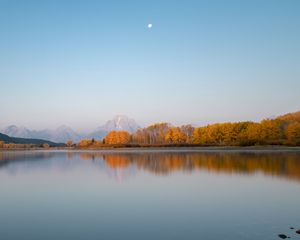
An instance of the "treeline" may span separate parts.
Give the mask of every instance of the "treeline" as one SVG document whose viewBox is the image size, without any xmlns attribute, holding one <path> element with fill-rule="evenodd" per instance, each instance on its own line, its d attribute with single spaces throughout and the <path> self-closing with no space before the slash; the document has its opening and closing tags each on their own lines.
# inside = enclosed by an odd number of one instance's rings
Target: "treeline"
<svg viewBox="0 0 300 240">
<path fill-rule="evenodd" d="M 108 146 L 125 146 L 139 146 L 184 145 L 219 146 L 240 146 L 263 145 L 300 145 L 300 112 L 283 115 L 275 119 L 265 119 L 258 123 L 254 122 L 238 122 L 218 123 L 196 128 L 190 125 L 184 125 L 179 127 L 175 127 L 167 123 L 158 123 L 139 130 L 131 135 L 125 131 L 110 131 L 102 141 L 85 139 L 79 142 L 76 146 L 79 148 L 88 148 Z M 70 143 L 66 145 L 70 146 Z"/>
<path fill-rule="evenodd" d="M 36 139 L 11 137 L 7 135 L 0 133 L 0 149 L 4 148 L 5 149 L 14 149 L 18 148 L 23 149 L 42 148 L 59 147 L 63 147 L 66 145 L 62 143 L 56 143 L 49 141 L 40 139 Z"/>
<path fill-rule="evenodd" d="M 47 149 L 50 148 L 50 145 L 46 143 L 40 145 L 32 144 L 26 144 L 10 143 L 5 143 L 4 141 L 0 141 L 0 149 L 30 149 L 43 148 Z"/>
</svg>

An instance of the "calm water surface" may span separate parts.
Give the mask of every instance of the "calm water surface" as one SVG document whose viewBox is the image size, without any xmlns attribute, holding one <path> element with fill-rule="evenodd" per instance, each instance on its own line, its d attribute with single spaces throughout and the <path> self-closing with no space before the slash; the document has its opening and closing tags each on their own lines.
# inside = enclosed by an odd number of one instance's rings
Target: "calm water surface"
<svg viewBox="0 0 300 240">
<path fill-rule="evenodd" d="M 228 239 L 234 240 L 251 239 L 280 239 L 276 236 L 280 233 L 288 234 L 293 239 L 300 239 L 300 235 L 296 236 L 289 227 L 300 228 L 300 152 L 238 152 L 140 151 L 118 152 L 57 152 L 38 151 L 34 152 L 0 152 L 0 239 L 26 239 L 30 240 L 79 239 L 199 239 L 211 240 Z"/>
</svg>

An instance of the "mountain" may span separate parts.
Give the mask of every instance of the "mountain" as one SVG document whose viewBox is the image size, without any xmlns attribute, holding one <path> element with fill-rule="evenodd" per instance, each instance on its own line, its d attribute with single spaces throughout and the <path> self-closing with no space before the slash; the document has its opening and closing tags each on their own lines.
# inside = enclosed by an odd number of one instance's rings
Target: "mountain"
<svg viewBox="0 0 300 240">
<path fill-rule="evenodd" d="M 52 130 L 46 129 L 38 131 L 34 130 L 30 130 L 24 127 L 18 127 L 14 125 L 12 125 L 2 130 L 3 133 L 9 136 L 14 137 L 27 138 L 42 139 L 55 142 L 60 142 L 64 143 L 69 140 L 76 142 L 80 140 L 81 138 L 82 137 L 69 127 L 65 126 L 61 126 L 56 129 Z"/>
<path fill-rule="evenodd" d="M 118 115 L 113 118 L 113 119 L 106 122 L 106 124 L 100 127 L 100 131 L 102 129 L 109 131 L 116 130 L 123 131 L 127 131 L 131 133 L 135 132 L 139 127 L 135 121 L 134 119 L 131 119 L 124 115 Z"/>
<path fill-rule="evenodd" d="M 18 127 L 14 125 L 9 126 L 2 130 L 1 132 L 11 137 L 25 138 L 38 139 L 42 139 L 54 142 L 66 143 L 69 139 L 76 143 L 77 142 L 84 138 L 86 138 L 102 140 L 108 132 L 113 130 L 117 130 L 121 131 L 122 130 L 127 131 L 131 133 L 135 132 L 139 127 L 135 120 L 131 119 L 126 116 L 122 115 L 118 115 L 112 119 L 108 121 L 103 125 L 90 133 L 86 134 L 80 134 L 76 132 L 71 128 L 67 126 L 63 125 L 53 130 L 49 129 L 40 130 L 36 131 L 37 130 L 31 130 L 24 127 Z"/>
<path fill-rule="evenodd" d="M 59 143 L 55 143 L 50 141 L 39 139 L 22 138 L 10 137 L 7 135 L 0 133 L 0 141 L 4 141 L 6 143 L 26 144 L 31 144 L 40 145 L 38 146 L 45 144 L 49 144 L 49 146 L 53 147 L 57 147 L 64 146 L 64 144 Z"/>
<path fill-rule="evenodd" d="M 124 115 L 118 115 L 113 118 L 114 119 L 109 120 L 103 125 L 98 128 L 93 132 L 87 135 L 87 138 L 102 139 L 104 138 L 106 134 L 110 131 L 116 130 L 117 131 L 128 131 L 129 133 L 133 133 L 139 129 L 140 128 L 138 124 L 136 123 L 134 119 L 131 119 Z"/>
<path fill-rule="evenodd" d="M 24 127 L 18 127 L 14 125 L 12 125 L 2 130 L 2 133 L 7 135 L 9 136 L 25 138 L 31 138 L 32 136 L 32 135 L 31 131 Z"/>
<path fill-rule="evenodd" d="M 77 133 L 71 128 L 64 125 L 63 125 L 52 131 L 50 132 L 51 136 L 50 140 L 57 142 L 64 142 L 64 143 L 68 141 L 68 140 L 72 140 L 74 142 L 78 142 L 82 137 L 81 135 Z"/>
</svg>

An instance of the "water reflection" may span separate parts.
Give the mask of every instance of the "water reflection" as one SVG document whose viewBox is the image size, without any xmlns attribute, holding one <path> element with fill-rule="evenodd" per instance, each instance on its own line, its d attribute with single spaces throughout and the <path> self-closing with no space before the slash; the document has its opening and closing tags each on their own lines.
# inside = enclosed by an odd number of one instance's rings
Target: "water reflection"
<svg viewBox="0 0 300 240">
<path fill-rule="evenodd" d="M 55 152 L 47 151 L 5 151 L 1 152 L 0 150 L 0 168 L 10 163 L 12 163 L 20 161 L 24 161 L 41 160 L 46 158 L 50 158 L 49 159 L 55 156 Z"/>
<path fill-rule="evenodd" d="M 166 175 L 176 171 L 183 171 L 187 172 L 197 170 L 202 170 L 219 173 L 229 173 L 252 174 L 258 172 L 262 172 L 263 174 L 275 176 L 280 176 L 300 181 L 300 154 L 294 153 L 266 153 L 262 154 L 254 153 L 226 153 L 161 153 L 113 154 L 89 153 L 81 153 L 80 155 L 81 159 L 103 159 L 110 168 L 126 168 L 132 165 L 137 166 L 138 169 L 142 169 L 160 175 Z"/>
<path fill-rule="evenodd" d="M 21 161 L 36 161 L 51 158 L 58 155 L 67 160 L 60 163 L 66 168 L 70 165 L 69 161 L 84 160 L 90 161 L 98 167 L 105 168 L 106 173 L 112 170 L 131 169 L 143 170 L 158 175 L 167 175 L 176 171 L 185 172 L 189 172 L 197 170 L 201 170 L 209 172 L 231 174 L 254 174 L 259 172 L 269 176 L 283 177 L 289 179 L 300 181 L 300 153 L 294 152 L 277 153 L 279 152 L 269 153 L 247 152 L 155 152 L 139 152 L 139 151 L 127 153 L 101 152 L 59 152 L 43 151 L 39 152 L 0 152 L 0 168 L 4 167 L 8 164 L 12 164 Z"/>
</svg>

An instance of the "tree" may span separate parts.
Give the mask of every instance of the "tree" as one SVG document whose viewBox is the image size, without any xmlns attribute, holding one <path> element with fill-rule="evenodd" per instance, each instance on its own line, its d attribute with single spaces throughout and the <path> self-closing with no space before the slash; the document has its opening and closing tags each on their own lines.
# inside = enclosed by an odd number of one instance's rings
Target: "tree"
<svg viewBox="0 0 300 240">
<path fill-rule="evenodd" d="M 43 148 L 47 149 L 50 148 L 50 145 L 46 143 L 44 143 L 43 146 Z"/>
<path fill-rule="evenodd" d="M 68 140 L 66 143 L 67 147 L 72 147 L 73 145 L 73 144 L 72 140 Z"/>
<path fill-rule="evenodd" d="M 273 120 L 265 119 L 267 120 L 263 120 L 260 125 L 261 126 L 260 135 L 262 141 L 268 143 L 278 143 L 278 142 L 281 138 L 281 132 L 280 125 L 278 120 Z"/>
<path fill-rule="evenodd" d="M 193 133 L 192 140 L 193 143 L 198 144 L 212 144 L 213 142 L 212 132 L 212 128 L 211 125 L 207 125 L 207 126 L 196 128 L 195 129 Z"/>
<path fill-rule="evenodd" d="M 80 148 L 86 148 L 92 145 L 92 141 L 88 139 L 83 139 L 77 143 L 77 146 Z"/>
<path fill-rule="evenodd" d="M 192 143 L 199 144 L 203 143 L 203 139 L 201 138 L 202 136 L 203 130 L 202 132 L 203 128 L 195 128 L 193 132 L 192 139 Z"/>
<path fill-rule="evenodd" d="M 165 137 L 168 130 L 171 127 L 170 124 L 166 123 L 158 123 L 154 124 L 142 129 L 140 129 L 135 133 L 132 136 L 132 141 L 133 143 L 152 144 L 161 144 L 165 143 Z"/>
<path fill-rule="evenodd" d="M 94 142 L 92 146 L 95 147 L 99 147 L 103 146 L 103 141 L 101 140 L 94 140 Z"/>
<path fill-rule="evenodd" d="M 259 143 L 261 140 L 261 125 L 258 123 L 250 123 L 248 127 L 246 133 L 247 139 L 254 144 L 255 143 Z"/>
<path fill-rule="evenodd" d="M 288 125 L 285 130 L 285 134 L 287 138 L 289 141 L 289 142 L 293 143 L 297 144 L 295 143 L 300 143 L 300 123 L 298 122 L 293 122 L 289 124 Z"/>
<path fill-rule="evenodd" d="M 220 145 L 248 145 L 253 144 L 249 139 L 249 132 L 253 133 L 250 131 L 250 127 L 256 123 L 249 122 L 236 122 L 232 123 L 228 122 L 229 123 L 220 123 L 209 125 L 195 129 L 192 136 L 192 142 L 196 144 Z M 255 135 L 255 140 L 257 137 Z"/>
<path fill-rule="evenodd" d="M 105 138 L 105 143 L 108 144 L 125 144 L 129 142 L 130 138 L 130 134 L 126 131 L 112 131 L 108 133 Z"/>
<path fill-rule="evenodd" d="M 168 143 L 185 143 L 187 139 L 187 138 L 186 134 L 183 133 L 179 127 L 172 127 L 174 128 L 169 128 L 166 134 L 165 139 Z"/>
<path fill-rule="evenodd" d="M 195 128 L 192 125 L 188 124 L 189 125 L 184 125 L 180 127 L 180 129 L 186 136 L 186 141 L 187 143 L 191 143 L 192 142 L 192 138 L 193 134 Z"/>
<path fill-rule="evenodd" d="M 226 130 L 225 124 L 215 124 L 211 125 L 208 125 L 204 127 L 196 128 L 193 134 L 192 141 L 197 144 L 211 144 L 215 145 L 218 144 L 222 144 L 224 143 L 225 135 L 225 128 Z"/>
</svg>

